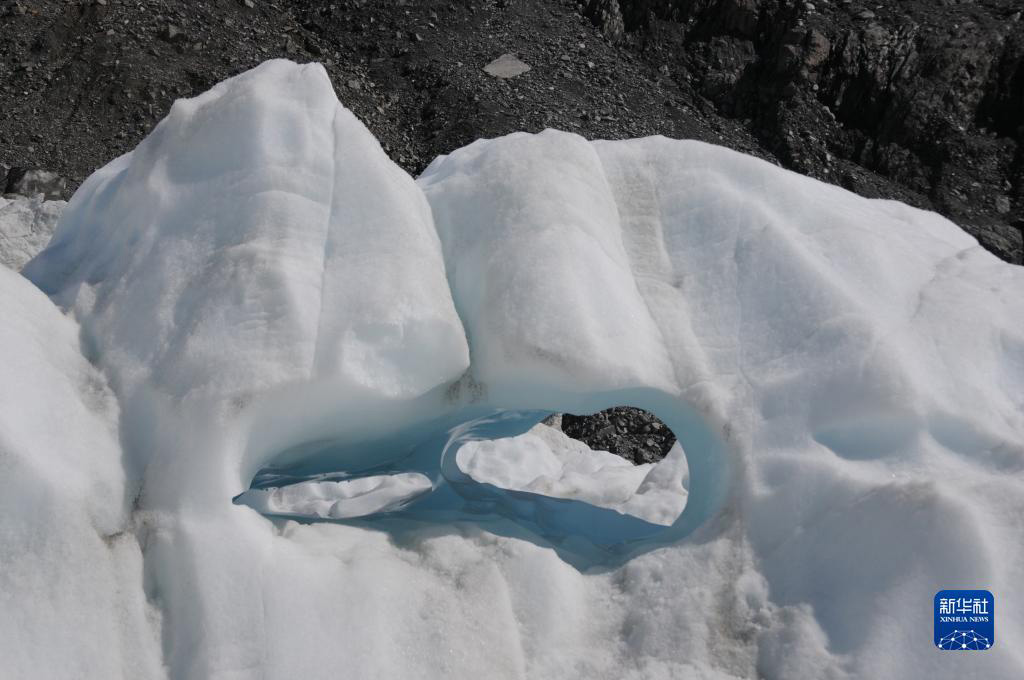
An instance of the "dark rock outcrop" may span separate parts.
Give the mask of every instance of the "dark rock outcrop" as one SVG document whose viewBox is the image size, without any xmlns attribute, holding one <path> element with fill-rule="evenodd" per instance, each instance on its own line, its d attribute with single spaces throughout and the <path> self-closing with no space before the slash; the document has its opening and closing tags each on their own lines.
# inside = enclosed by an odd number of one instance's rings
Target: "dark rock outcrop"
<svg viewBox="0 0 1024 680">
<path fill-rule="evenodd" d="M 583 12 L 601 31 L 606 38 L 613 42 L 621 41 L 625 33 L 625 25 L 618 0 L 586 0 L 583 6 Z"/>
<path fill-rule="evenodd" d="M 29 169 L 14 167 L 6 171 L 6 178 L 0 184 L 4 188 L 2 193 L 28 196 L 43 195 L 45 199 L 54 200 L 67 198 L 67 181 L 55 172 L 37 169 Z"/>
<path fill-rule="evenodd" d="M 612 452 L 636 464 L 653 463 L 664 458 L 676 441 L 675 434 L 658 418 L 645 410 L 633 407 L 615 407 L 588 415 L 561 414 L 561 429 L 567 435 L 584 442 L 592 449 Z"/>
<path fill-rule="evenodd" d="M 661 61 L 683 91 L 708 102 L 718 114 L 745 122 L 764 147 L 787 167 L 846 187 L 863 195 L 895 198 L 949 215 L 1004 260 L 1024 262 L 1020 222 L 1024 217 L 1024 31 L 1020 4 L 1014 0 L 983 0 L 968 3 L 913 1 L 867 6 L 857 0 L 811 2 L 803 0 L 616 0 L 627 30 L 622 41 L 646 60 Z M 587 14 L 598 23 L 614 10 Z M 876 180 L 880 176 L 899 188 L 895 191 Z"/>
</svg>

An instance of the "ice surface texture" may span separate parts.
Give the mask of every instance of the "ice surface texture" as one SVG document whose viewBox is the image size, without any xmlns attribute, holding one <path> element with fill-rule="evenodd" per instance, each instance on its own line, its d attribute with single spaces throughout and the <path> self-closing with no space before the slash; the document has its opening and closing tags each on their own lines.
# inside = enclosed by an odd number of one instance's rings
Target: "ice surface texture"
<svg viewBox="0 0 1024 680">
<path fill-rule="evenodd" d="M 63 678 L 152 677 L 160 671 L 159 644 L 143 585 L 143 554 L 130 528 L 131 497 L 138 487 L 127 481 L 117 440 L 118 405 L 98 372 L 80 354 L 76 323 L 61 314 L 30 282 L 0 265 L 0 481 L 0 676 L 7 678 Z"/>
<path fill-rule="evenodd" d="M 967 672 L 999 678 L 1024 675 L 1024 653 L 1011 644 L 951 659 L 931 644 L 931 598 L 941 587 L 986 587 L 1000 599 L 1000 640 L 1024 636 L 1024 373 L 1024 269 L 1001 263 L 948 220 L 895 203 L 867 200 L 720 147 L 661 138 L 596 143 L 555 131 L 480 141 L 434 162 L 416 182 L 393 166 L 365 128 L 338 103 L 323 69 L 275 60 L 180 103 L 137 149 L 94 174 L 73 197 L 48 248 L 24 272 L 79 324 L 82 348 L 99 373 L 74 353 L 75 326 L 16 276 L 0 277 L 4 299 L 24 300 L 20 323 L 0 336 L 5 357 L 19 351 L 27 370 L 4 364 L 0 464 L 22 469 L 56 500 L 34 511 L 19 487 L 4 492 L 0 530 L 32 548 L 1 548 L 0 595 L 17 612 L 0 648 L 15 677 L 58 677 L 47 664 L 88 665 L 101 677 L 606 678 L 927 678 Z M 482 496 L 498 518 L 483 524 L 444 514 L 459 444 L 496 432 L 523 433 L 546 411 L 588 412 L 620 402 L 654 411 L 679 435 L 690 473 L 687 507 L 656 544 L 619 543 L 621 560 L 581 571 L 562 559 L 590 548 L 545 540 L 580 519 L 558 498 L 538 506 L 531 525 L 513 494 Z M 260 470 L 420 470 L 437 488 L 399 513 L 364 524 L 275 522 L 233 502 Z M 118 409 L 91 409 L 80 376 L 101 374 L 116 397 Z M 41 425 L 53 411 L 72 420 L 55 436 Z M 6 569 L 15 554 L 24 572 Z M 470 479 L 469 496 L 486 487 Z"/>
<path fill-rule="evenodd" d="M 688 479 L 685 455 L 678 444 L 672 447 L 664 459 L 656 464 L 635 465 L 616 454 L 592 450 L 582 442 L 571 438 L 554 428 L 540 423 L 522 436 L 470 442 L 459 448 L 456 455 L 459 468 L 476 481 L 503 488 L 568 499 L 579 500 L 601 507 L 618 510 L 656 524 L 671 525 L 685 507 Z"/>
<path fill-rule="evenodd" d="M 0 198 L 0 265 L 17 271 L 47 245 L 52 235 L 59 216 L 65 205 L 65 201 L 49 201 L 39 195 L 32 197 Z"/>
</svg>

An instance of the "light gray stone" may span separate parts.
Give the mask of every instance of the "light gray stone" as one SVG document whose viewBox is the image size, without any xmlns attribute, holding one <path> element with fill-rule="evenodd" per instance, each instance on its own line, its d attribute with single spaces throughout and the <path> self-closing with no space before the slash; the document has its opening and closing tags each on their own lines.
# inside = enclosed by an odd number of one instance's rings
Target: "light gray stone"
<svg viewBox="0 0 1024 680">
<path fill-rule="evenodd" d="M 513 78 L 523 74 L 532 69 L 529 65 L 522 61 L 512 54 L 504 54 L 485 66 L 483 70 L 490 75 L 498 78 L 507 79 Z"/>
</svg>

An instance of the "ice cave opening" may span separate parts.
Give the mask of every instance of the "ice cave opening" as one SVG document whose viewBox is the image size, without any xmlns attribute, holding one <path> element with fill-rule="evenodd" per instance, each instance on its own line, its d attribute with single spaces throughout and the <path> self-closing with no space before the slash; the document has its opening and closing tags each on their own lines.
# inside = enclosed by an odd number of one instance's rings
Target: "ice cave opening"
<svg viewBox="0 0 1024 680">
<path fill-rule="evenodd" d="M 554 549 L 562 559 L 580 569 L 621 563 L 652 548 L 682 539 L 713 515 L 722 502 L 725 461 L 720 440 L 696 414 L 677 410 L 665 422 L 677 439 L 661 460 L 637 465 L 613 453 L 594 449 L 549 424 L 556 412 L 545 410 L 473 410 L 376 440 L 355 443 L 330 440 L 302 443 L 283 452 L 254 475 L 249 489 L 232 499 L 236 504 L 248 506 L 275 521 L 348 523 L 396 534 L 425 523 L 456 525 L 470 523 L 497 535 L 513 536 Z M 707 484 L 690 488 L 693 477 Z"/>
</svg>

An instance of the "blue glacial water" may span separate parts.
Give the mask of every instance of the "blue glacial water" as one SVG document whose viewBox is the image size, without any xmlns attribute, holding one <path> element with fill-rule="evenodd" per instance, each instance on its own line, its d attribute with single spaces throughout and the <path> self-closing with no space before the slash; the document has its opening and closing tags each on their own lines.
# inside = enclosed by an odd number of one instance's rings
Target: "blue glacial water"
<svg viewBox="0 0 1024 680">
<path fill-rule="evenodd" d="M 443 422 L 429 424 L 387 440 L 363 443 L 357 449 L 325 442 L 308 443 L 281 456 L 292 462 L 286 466 L 264 468 L 253 479 L 252 488 L 272 488 L 309 480 L 336 480 L 410 472 L 424 474 L 432 483 L 432 489 L 389 511 L 353 519 L 328 519 L 306 516 L 282 515 L 270 517 L 305 522 L 330 522 L 354 525 L 393 534 L 397 540 L 428 525 L 453 527 L 470 524 L 495 534 L 527 540 L 554 550 L 563 560 L 581 570 L 617 565 L 659 546 L 685 539 L 719 510 L 725 500 L 729 482 L 728 456 L 723 441 L 696 413 L 672 400 L 658 409 L 642 406 L 657 413 L 676 433 L 686 453 L 690 472 L 689 494 L 686 508 L 671 526 L 657 525 L 627 514 L 583 502 L 506 489 L 472 479 L 458 468 L 455 455 L 462 444 L 475 440 L 510 437 L 522 434 L 551 413 L 547 411 L 511 411 L 467 412 Z M 389 462 L 374 466 L 373 462 L 386 458 Z"/>
</svg>

